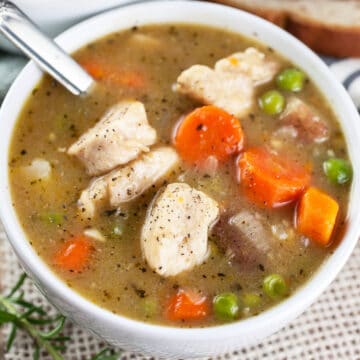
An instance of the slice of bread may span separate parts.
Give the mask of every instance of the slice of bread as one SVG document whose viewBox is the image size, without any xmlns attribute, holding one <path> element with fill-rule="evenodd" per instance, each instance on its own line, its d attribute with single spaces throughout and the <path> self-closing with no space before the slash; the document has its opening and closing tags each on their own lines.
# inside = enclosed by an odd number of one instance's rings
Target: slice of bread
<svg viewBox="0 0 360 360">
<path fill-rule="evenodd" d="M 348 56 L 360 57 L 360 0 L 215 0 L 215 1 L 242 9 L 262 17 L 284 28 L 301 40 L 315 51 L 327 55 L 342 57 L 350 57 Z"/>
</svg>

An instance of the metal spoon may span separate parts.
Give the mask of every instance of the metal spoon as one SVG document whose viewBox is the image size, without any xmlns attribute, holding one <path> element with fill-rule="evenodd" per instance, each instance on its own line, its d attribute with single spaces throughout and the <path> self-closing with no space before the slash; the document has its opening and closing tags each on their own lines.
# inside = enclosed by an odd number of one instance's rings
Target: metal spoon
<svg viewBox="0 0 360 360">
<path fill-rule="evenodd" d="M 9 1 L 0 1 L 0 31 L 16 46 L 43 69 L 75 95 L 79 95 L 86 94 L 95 81 L 87 72 L 66 53 L 51 39 L 41 32 L 41 30 L 15 5 Z"/>
</svg>

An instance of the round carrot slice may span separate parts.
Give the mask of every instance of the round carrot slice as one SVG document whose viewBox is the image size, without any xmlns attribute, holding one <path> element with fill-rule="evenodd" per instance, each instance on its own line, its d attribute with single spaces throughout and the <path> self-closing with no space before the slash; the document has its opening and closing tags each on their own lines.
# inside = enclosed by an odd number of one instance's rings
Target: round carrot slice
<svg viewBox="0 0 360 360">
<path fill-rule="evenodd" d="M 289 203 L 297 199 L 308 186 L 310 181 L 310 175 L 307 170 L 278 155 L 275 155 L 263 148 L 252 148 L 243 153 L 239 159 L 238 164 L 240 171 L 240 175 L 241 185 L 249 198 L 260 206 L 270 208 L 278 207 Z"/>
<path fill-rule="evenodd" d="M 54 260 L 55 264 L 64 270 L 73 271 L 81 271 L 87 266 L 90 259 L 90 256 L 93 249 L 91 242 L 87 237 L 81 235 L 67 240 L 55 255 L 55 259 Z"/>
<path fill-rule="evenodd" d="M 210 157 L 214 157 L 220 162 L 224 162 L 233 154 L 240 152 L 243 148 L 244 136 L 238 119 L 230 114 L 221 109 L 214 106 L 205 106 L 196 109 L 186 116 L 179 126 L 175 135 L 175 146 L 181 157 L 187 162 L 194 164 L 200 165 Z"/>
</svg>

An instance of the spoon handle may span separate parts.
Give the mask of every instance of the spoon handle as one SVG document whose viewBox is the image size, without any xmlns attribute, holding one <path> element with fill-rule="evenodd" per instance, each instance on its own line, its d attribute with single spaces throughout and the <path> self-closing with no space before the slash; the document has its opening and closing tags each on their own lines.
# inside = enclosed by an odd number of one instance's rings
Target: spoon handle
<svg viewBox="0 0 360 360">
<path fill-rule="evenodd" d="M 9 1 L 0 1 L 0 31 L 16 46 L 43 69 L 75 95 L 80 95 L 86 93 L 95 82 L 93 78 L 85 71 L 66 53 L 52 40 L 42 33 L 40 29 L 15 5 Z"/>
</svg>

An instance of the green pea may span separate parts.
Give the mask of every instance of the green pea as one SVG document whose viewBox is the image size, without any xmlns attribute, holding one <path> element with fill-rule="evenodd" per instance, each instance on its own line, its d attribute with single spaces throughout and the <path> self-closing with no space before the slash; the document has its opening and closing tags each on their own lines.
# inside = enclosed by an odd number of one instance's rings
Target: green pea
<svg viewBox="0 0 360 360">
<path fill-rule="evenodd" d="M 236 319 L 239 313 L 239 307 L 238 300 L 237 296 L 233 293 L 224 293 L 216 295 L 213 301 L 213 309 L 215 314 L 217 318 L 228 321 Z"/>
<path fill-rule="evenodd" d="M 301 91 L 304 85 L 305 75 L 303 72 L 297 69 L 293 68 L 288 68 L 279 73 L 276 78 L 276 83 L 279 89 L 283 90 L 296 92 Z"/>
<path fill-rule="evenodd" d="M 65 219 L 65 218 L 64 214 L 55 212 L 48 212 L 50 213 L 45 213 L 40 215 L 40 219 L 51 224 L 57 225 L 61 225 Z"/>
<path fill-rule="evenodd" d="M 270 90 L 261 95 L 259 99 L 259 105 L 260 107 L 263 111 L 264 112 L 269 115 L 275 115 L 280 113 L 284 110 L 285 104 L 285 99 L 284 97 L 279 91 L 275 90 Z"/>
<path fill-rule="evenodd" d="M 263 282 L 263 290 L 265 294 L 274 299 L 282 297 L 287 294 L 287 287 L 284 279 L 281 275 L 277 274 L 271 274 L 266 277 Z"/>
<path fill-rule="evenodd" d="M 254 293 L 246 293 L 242 295 L 242 303 L 247 307 L 255 307 L 259 305 L 261 301 L 261 299 L 259 295 Z"/>
<path fill-rule="evenodd" d="M 335 184 L 344 184 L 352 180 L 352 168 L 349 162 L 343 159 L 339 158 L 331 158 L 323 162 L 323 169 L 325 174 L 330 181 Z"/>
</svg>

